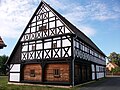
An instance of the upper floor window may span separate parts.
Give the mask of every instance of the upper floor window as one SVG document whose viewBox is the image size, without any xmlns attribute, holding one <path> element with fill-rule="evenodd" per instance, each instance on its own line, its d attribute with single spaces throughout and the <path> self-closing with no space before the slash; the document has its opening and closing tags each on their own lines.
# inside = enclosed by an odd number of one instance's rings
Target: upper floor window
<svg viewBox="0 0 120 90">
<path fill-rule="evenodd" d="M 39 29 L 41 31 L 47 32 L 46 26 L 47 28 L 46 24 L 45 26 L 40 26 Z"/>
<path fill-rule="evenodd" d="M 35 50 L 35 44 L 32 45 L 32 50 Z"/>
<path fill-rule="evenodd" d="M 57 41 L 54 41 L 52 47 L 53 48 L 57 48 Z"/>
</svg>

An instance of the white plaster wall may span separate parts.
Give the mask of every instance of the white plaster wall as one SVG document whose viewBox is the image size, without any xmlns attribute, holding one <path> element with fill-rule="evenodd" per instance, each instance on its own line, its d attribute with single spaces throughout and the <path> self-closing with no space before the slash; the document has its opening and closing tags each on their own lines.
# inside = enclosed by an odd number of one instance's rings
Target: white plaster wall
<svg viewBox="0 0 120 90">
<path fill-rule="evenodd" d="M 55 21 L 53 21 L 49 23 L 49 27 L 52 28 L 56 27 L 55 26 Z"/>
<path fill-rule="evenodd" d="M 16 64 L 12 65 L 11 63 L 10 68 L 11 68 L 10 72 L 20 72 L 20 64 Z"/>
<path fill-rule="evenodd" d="M 26 45 L 22 47 L 22 51 L 27 51 L 28 49 L 28 45 Z"/>
<path fill-rule="evenodd" d="M 65 33 L 69 33 L 70 32 L 65 26 Z"/>
<path fill-rule="evenodd" d="M 97 79 L 99 79 L 99 73 L 97 73 Z"/>
<path fill-rule="evenodd" d="M 57 47 L 61 47 L 61 41 L 59 40 L 57 40 Z"/>
<path fill-rule="evenodd" d="M 42 49 L 42 43 L 38 44 L 36 44 L 36 49 Z"/>
<path fill-rule="evenodd" d="M 99 78 L 103 78 L 104 76 L 104 72 L 103 72 L 99 74 Z"/>
<path fill-rule="evenodd" d="M 94 74 L 95 70 L 94 64 L 91 65 L 92 69 L 92 80 L 96 79 L 95 78 L 95 72 Z"/>
<path fill-rule="evenodd" d="M 32 26 L 35 26 L 31 28 L 31 32 L 35 32 L 36 28 L 35 25 L 36 27 L 36 23 L 32 23 Z"/>
<path fill-rule="evenodd" d="M 57 28 L 59 26 L 63 26 L 62 22 L 59 20 L 57 20 Z"/>
<path fill-rule="evenodd" d="M 102 78 L 104 77 L 104 73 L 102 71 L 101 73 L 97 73 L 97 79 Z"/>
<path fill-rule="evenodd" d="M 96 65 L 96 71 L 99 71 L 99 67 L 100 66 Z"/>
<path fill-rule="evenodd" d="M 20 80 L 20 73 L 10 73 L 10 80 L 9 81 L 19 82 Z"/>
<path fill-rule="evenodd" d="M 37 24 L 38 25 L 42 24 L 42 21 L 38 21 Z M 40 28 L 36 29 L 39 30 L 39 29 Z M 38 18 L 39 18 L 39 17 L 38 16 Z"/>
<path fill-rule="evenodd" d="M 95 78 L 95 73 L 92 73 L 92 80 L 96 79 Z"/>
<path fill-rule="evenodd" d="M 71 42 L 67 39 L 64 39 L 62 45 L 63 47 L 70 46 L 71 46 Z"/>
<path fill-rule="evenodd" d="M 51 12 L 49 12 L 49 16 L 52 17 L 55 15 Z"/>
<path fill-rule="evenodd" d="M 93 64 L 92 65 L 92 71 L 95 71 L 95 68 Z"/>
<path fill-rule="evenodd" d="M 51 42 L 45 42 L 44 45 L 44 49 L 51 48 Z"/>
<path fill-rule="evenodd" d="M 49 18 L 49 21 L 51 21 L 55 20 L 55 17 L 51 17 L 53 18 Z"/>
<path fill-rule="evenodd" d="M 62 47 L 64 47 L 71 46 L 71 42 L 67 39 L 63 39 L 65 40 L 62 40 Z M 71 56 L 71 47 L 68 52 L 69 56 Z M 62 48 L 62 54 L 63 52 L 62 56 L 63 54 L 64 56 L 65 52 Z M 65 48 L 66 50 L 67 52 L 67 48 Z M 68 55 L 66 55 L 66 56 L 67 56 Z"/>
</svg>

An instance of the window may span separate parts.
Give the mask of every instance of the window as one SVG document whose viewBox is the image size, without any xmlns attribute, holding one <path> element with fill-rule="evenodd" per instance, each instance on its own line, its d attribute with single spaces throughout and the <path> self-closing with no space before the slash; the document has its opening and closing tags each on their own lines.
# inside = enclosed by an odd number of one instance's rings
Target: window
<svg viewBox="0 0 120 90">
<path fill-rule="evenodd" d="M 53 48 L 57 48 L 57 41 L 54 41 L 52 47 Z"/>
<path fill-rule="evenodd" d="M 35 70 L 30 70 L 30 77 L 35 77 Z"/>
<path fill-rule="evenodd" d="M 28 39 L 28 35 L 26 35 L 26 39 Z"/>
<path fill-rule="evenodd" d="M 35 44 L 32 45 L 32 50 L 35 50 Z"/>
<path fill-rule="evenodd" d="M 40 26 L 39 29 L 41 31 L 47 32 L 46 25 L 44 26 Z"/>
<path fill-rule="evenodd" d="M 53 73 L 54 77 L 60 77 L 60 69 L 53 69 Z"/>
</svg>

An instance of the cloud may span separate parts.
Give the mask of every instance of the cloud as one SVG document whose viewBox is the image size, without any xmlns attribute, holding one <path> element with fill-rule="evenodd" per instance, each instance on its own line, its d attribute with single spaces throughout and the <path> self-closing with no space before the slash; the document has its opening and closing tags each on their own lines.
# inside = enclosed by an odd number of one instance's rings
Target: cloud
<svg viewBox="0 0 120 90">
<path fill-rule="evenodd" d="M 90 37 L 95 35 L 96 34 L 96 30 L 95 30 L 92 28 L 91 27 L 82 25 L 83 26 L 79 26 L 79 29 L 86 35 Z"/>
<path fill-rule="evenodd" d="M 88 20 L 86 19 L 93 20 L 103 21 L 107 20 L 120 18 L 120 6 L 118 5 L 116 5 L 115 1 L 111 1 L 111 2 L 113 4 L 111 7 L 111 4 L 110 5 L 108 1 L 107 3 L 104 1 L 98 0 L 94 1 L 96 0 L 92 0 L 88 2 L 87 1 L 83 3 L 85 4 L 76 1 L 75 0 L 73 4 L 71 0 L 71 2 L 69 2 L 66 0 L 66 3 L 62 1 L 52 0 L 47 0 L 45 1 L 49 1 L 51 5 L 54 5 L 56 9 L 60 9 L 64 12 L 61 13 L 63 14 L 67 17 L 72 19 L 70 20 L 75 20 L 79 21 Z"/>
<path fill-rule="evenodd" d="M 66 3 L 62 1 L 54 0 L 50 0 L 46 0 L 52 5 L 54 1 L 55 5 L 55 9 L 58 11 L 59 9 L 59 12 L 75 25 L 80 27 L 78 28 L 88 36 L 90 37 L 95 35 L 97 32 L 97 30 L 96 30 L 89 25 L 89 21 L 98 21 L 103 22 L 108 20 L 112 20 L 120 18 L 120 8 L 119 3 L 117 6 L 115 2 L 116 1 L 111 1 L 111 3 L 99 0 L 90 0 L 89 2 L 85 1 L 84 3 L 80 3 L 80 0 L 79 2 L 75 1 L 72 3 L 72 0 L 71 1 L 71 2 L 69 2 L 66 0 Z"/>
<path fill-rule="evenodd" d="M 93 20 L 103 21 L 108 20 L 116 19 L 120 18 L 120 14 L 117 10 L 119 9 L 117 8 L 120 8 L 119 6 L 115 6 L 111 7 L 113 6 L 110 7 L 110 5 L 106 3 L 97 2 L 93 2 L 90 4 L 85 6 L 88 13 L 89 13 L 89 17 Z M 117 9 L 114 9 L 115 8 Z"/>
<path fill-rule="evenodd" d="M 37 8 L 34 5 L 33 1 L 31 0 L 23 0 L 25 1 L 21 0 L 1 0 L 0 5 L 0 35 L 7 38 L 15 38 L 19 36 L 17 35 L 20 35 L 23 31 L 28 22 L 30 18 L 33 13 L 33 11 Z"/>
<path fill-rule="evenodd" d="M 68 3 L 68 0 L 63 1 L 59 0 L 46 0 L 46 2 L 56 9 L 60 13 L 80 28 L 89 36 L 91 36 L 95 34 L 95 29 L 91 28 L 90 26 L 86 26 L 84 22 L 88 22 L 86 21 L 91 20 L 103 21 L 107 20 L 120 18 L 120 6 L 118 5 L 112 5 L 112 7 L 111 8 L 108 4 L 98 1 L 90 0 L 92 1 L 83 4 L 79 2 L 73 0 L 75 2 L 73 3 L 72 4 L 72 0 L 70 1 Z M 34 12 L 38 5 L 41 0 L 0 0 L 0 35 L 7 38 L 15 38 L 22 33 L 25 27 L 29 21 Z"/>
</svg>

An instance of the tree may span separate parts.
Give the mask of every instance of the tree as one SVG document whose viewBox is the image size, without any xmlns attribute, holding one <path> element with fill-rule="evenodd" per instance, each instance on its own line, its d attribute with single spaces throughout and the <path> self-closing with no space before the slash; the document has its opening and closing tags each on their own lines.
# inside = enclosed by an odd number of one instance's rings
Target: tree
<svg viewBox="0 0 120 90">
<path fill-rule="evenodd" d="M 7 61 L 8 57 L 9 56 L 4 55 L 2 56 L 0 56 L 0 74 L 4 74 L 5 76 L 6 72 L 6 67 L 5 62 Z"/>
<path fill-rule="evenodd" d="M 111 55 L 107 57 L 111 60 L 109 61 L 112 62 L 118 65 L 119 67 L 120 65 L 120 54 L 115 53 L 117 52 L 113 52 L 109 54 Z"/>
<path fill-rule="evenodd" d="M 112 74 L 116 74 L 120 72 L 120 67 L 115 67 L 117 68 L 112 68 L 111 71 Z"/>
</svg>

